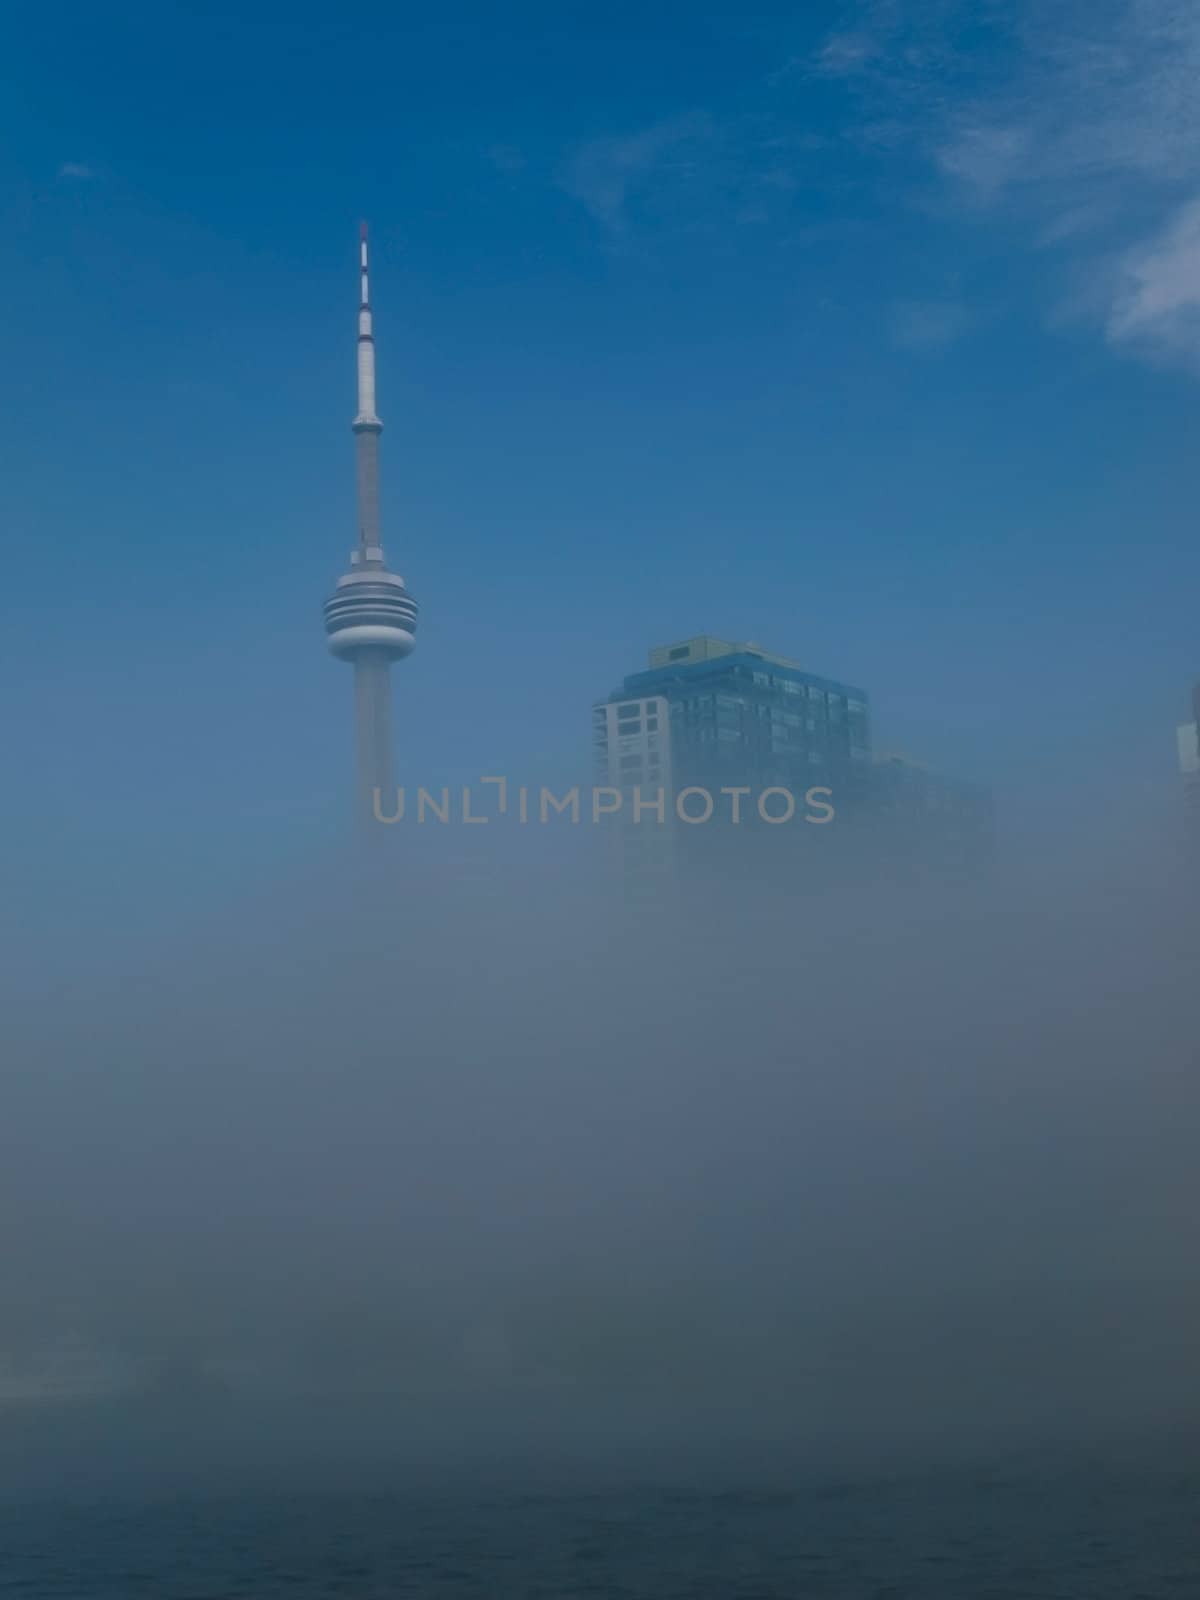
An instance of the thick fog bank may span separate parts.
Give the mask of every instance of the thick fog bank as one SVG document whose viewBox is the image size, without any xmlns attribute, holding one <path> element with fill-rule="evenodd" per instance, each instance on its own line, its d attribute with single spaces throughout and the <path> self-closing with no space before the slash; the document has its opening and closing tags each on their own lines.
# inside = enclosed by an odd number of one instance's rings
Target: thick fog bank
<svg viewBox="0 0 1200 1600">
<path fill-rule="evenodd" d="M 582 869 L 417 878 L 388 856 L 366 873 L 349 862 L 201 929 L 178 926 L 131 971 L 57 971 L 10 1008 L 2 1232 L 6 1271 L 0 1353 L 26 1373 L 64 1335 L 125 1366 L 126 1398 L 8 1407 L 5 1428 L 50 1461 L 77 1427 L 182 1461 L 304 1452 L 442 1455 L 658 1448 L 691 1437 L 765 1451 L 807 1442 L 824 1452 L 1161 1429 L 1197 1418 L 1200 1303 L 1190 1241 L 1197 1204 L 1196 920 L 1192 895 L 1169 863 L 1059 861 L 976 879 L 833 891 L 712 884 L 701 901 L 630 908 Z"/>
</svg>

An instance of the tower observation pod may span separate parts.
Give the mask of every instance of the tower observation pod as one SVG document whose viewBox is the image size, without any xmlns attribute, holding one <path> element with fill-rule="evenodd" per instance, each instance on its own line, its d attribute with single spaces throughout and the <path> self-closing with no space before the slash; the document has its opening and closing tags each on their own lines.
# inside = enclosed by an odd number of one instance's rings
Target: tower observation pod
<svg viewBox="0 0 1200 1600">
<path fill-rule="evenodd" d="M 359 537 L 348 569 L 323 607 L 329 650 L 354 667 L 357 770 L 357 808 L 363 821 L 369 822 L 374 814 L 376 790 L 382 797 L 382 809 L 390 811 L 395 784 L 390 699 L 390 667 L 414 649 L 417 607 L 401 576 L 387 568 L 380 538 L 378 441 L 383 427 L 376 411 L 374 338 L 369 289 L 367 229 L 363 224 L 360 241 L 360 291 L 357 348 L 357 411 L 352 424 L 355 440 Z"/>
</svg>

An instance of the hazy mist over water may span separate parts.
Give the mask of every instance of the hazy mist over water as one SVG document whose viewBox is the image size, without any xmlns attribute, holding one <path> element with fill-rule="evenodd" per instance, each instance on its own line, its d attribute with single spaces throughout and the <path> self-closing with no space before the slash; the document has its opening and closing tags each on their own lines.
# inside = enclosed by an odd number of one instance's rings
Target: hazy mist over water
<svg viewBox="0 0 1200 1600">
<path fill-rule="evenodd" d="M 0 385 L 6 670 L 0 676 L 0 1587 L 35 1600 L 479 1600 L 1171 1600 L 1200 1593 L 1200 961 L 1200 540 L 1200 9 L 1165 0 L 785 6 L 77 7 L 0 18 Z M 661 778 L 664 798 L 745 795 L 746 828 L 677 811 L 668 851 L 623 825 Z M 394 777 L 409 812 L 356 838 L 363 791 Z M 627 786 L 616 840 L 589 814 L 602 781 Z M 424 823 L 418 791 L 447 797 Z"/>
<path fill-rule="evenodd" d="M 254 1471 L 334 1473 L 371 1462 L 426 1472 L 498 1461 L 772 1459 L 782 1451 L 815 1463 L 1185 1430 L 1197 1421 L 1200 1302 L 1190 1234 L 1198 1203 L 1194 907 L 1170 849 L 1141 850 L 1115 827 L 1102 858 L 1088 846 L 1002 863 L 978 880 L 876 881 L 825 891 L 784 876 L 773 890 L 730 879 L 680 908 L 622 906 L 587 850 L 539 872 L 536 845 L 477 851 L 470 871 L 417 857 L 418 834 L 389 834 L 372 862 L 353 852 L 189 922 L 142 948 L 136 973 L 49 964 L 6 1005 L 2 1351 L 17 1361 L 67 1335 L 134 1364 L 142 1387 L 124 1399 L 10 1406 L 3 1419 L 4 1479 L 18 1484 Z"/>
</svg>

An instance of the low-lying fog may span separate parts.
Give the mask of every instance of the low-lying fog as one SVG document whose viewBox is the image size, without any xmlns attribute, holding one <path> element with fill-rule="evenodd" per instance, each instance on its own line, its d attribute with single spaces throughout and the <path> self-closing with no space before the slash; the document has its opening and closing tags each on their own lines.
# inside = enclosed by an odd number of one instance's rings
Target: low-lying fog
<svg viewBox="0 0 1200 1600">
<path fill-rule="evenodd" d="M 50 967 L 13 997 L 6 1027 L 0 1442 L 6 1481 L 145 1463 L 390 1459 L 414 1462 L 594 1449 L 903 1450 L 907 1443 L 1046 1440 L 1189 1423 L 1198 1411 L 1196 919 L 1176 860 L 1065 856 L 999 868 L 981 879 L 822 890 L 723 883 L 675 908 L 624 909 L 585 867 L 495 863 L 484 873 L 420 872 L 391 839 L 370 873 L 349 860 L 161 939 L 133 972 L 99 948 L 84 971 Z"/>
</svg>

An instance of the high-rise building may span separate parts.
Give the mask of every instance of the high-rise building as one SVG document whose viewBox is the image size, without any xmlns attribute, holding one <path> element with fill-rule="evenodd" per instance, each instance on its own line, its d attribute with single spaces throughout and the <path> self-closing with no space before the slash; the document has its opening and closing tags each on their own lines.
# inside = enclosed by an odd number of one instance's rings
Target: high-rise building
<svg viewBox="0 0 1200 1600">
<path fill-rule="evenodd" d="M 357 772 L 357 807 L 362 820 L 370 820 L 377 790 L 388 807 L 394 783 L 389 667 L 414 649 L 417 607 L 401 576 L 387 568 L 381 541 L 379 505 L 379 439 L 383 425 L 376 412 L 374 323 L 369 295 L 367 228 L 363 223 L 360 241 L 360 289 L 357 348 L 357 411 L 352 424 L 356 447 L 358 536 L 349 571 L 340 578 L 324 609 L 326 634 L 331 652 L 354 665 Z"/>
<path fill-rule="evenodd" d="M 860 810 L 869 782 L 870 753 L 867 697 L 863 691 L 807 671 L 795 662 L 754 645 L 703 635 L 650 650 L 648 669 L 626 677 L 622 687 L 592 709 L 597 781 L 620 791 L 623 800 L 611 828 L 627 878 L 639 887 L 651 886 L 682 865 L 748 869 L 752 852 L 742 844 L 746 834 L 768 829 L 756 802 L 766 789 L 787 790 L 801 816 L 804 796 L 814 787 L 830 794 L 838 817 Z M 721 791 L 744 786 L 754 791 L 739 801 Z M 731 829 L 735 805 L 739 828 Z M 712 796 L 712 816 L 704 816 Z M 686 790 L 703 791 L 689 799 Z"/>
<path fill-rule="evenodd" d="M 942 776 L 903 756 L 873 756 L 868 696 L 864 690 L 817 674 L 756 644 L 701 636 L 651 649 L 648 668 L 625 678 L 621 687 L 592 709 L 597 780 L 622 792 L 612 827 L 623 867 L 642 885 L 680 866 L 778 867 L 785 839 L 800 847 L 808 870 L 826 868 L 840 877 L 850 871 L 974 864 L 989 854 L 993 837 L 993 802 L 986 788 Z M 786 790 L 795 804 L 794 822 L 829 821 L 828 802 L 836 827 L 779 829 L 785 798 L 772 799 L 769 817 L 757 803 L 768 789 Z M 737 786 L 750 791 L 741 803 L 719 797 Z M 749 834 L 770 841 L 769 856 L 755 850 Z M 701 827 L 708 796 L 714 797 L 713 815 Z M 679 812 L 689 788 L 704 791 Z M 730 828 L 737 802 L 740 828 Z M 817 791 L 816 812 L 805 798 Z"/>
<path fill-rule="evenodd" d="M 816 784 L 838 791 L 850 807 L 862 790 L 870 758 L 870 731 L 866 692 L 807 671 L 795 662 L 754 645 L 700 636 L 679 643 L 651 649 L 649 669 L 627 677 L 608 703 L 660 698 L 668 704 L 671 759 L 676 784 L 717 787 L 750 775 L 757 784 L 782 786 L 801 793 Z"/>
<path fill-rule="evenodd" d="M 675 869 L 674 795 L 675 791 L 669 702 L 665 696 L 653 695 L 631 699 L 618 699 L 597 705 L 592 713 L 596 784 L 617 791 L 618 798 L 610 828 L 618 868 L 629 891 L 659 894 Z"/>
</svg>

